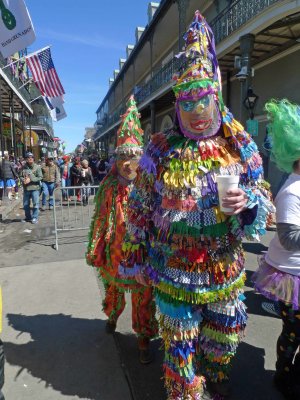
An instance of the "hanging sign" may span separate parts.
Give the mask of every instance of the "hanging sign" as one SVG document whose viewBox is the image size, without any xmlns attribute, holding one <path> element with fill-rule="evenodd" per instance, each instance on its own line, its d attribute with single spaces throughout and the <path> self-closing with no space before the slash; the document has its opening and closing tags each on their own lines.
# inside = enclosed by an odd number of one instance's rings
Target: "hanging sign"
<svg viewBox="0 0 300 400">
<path fill-rule="evenodd" d="M 258 121 L 254 119 L 248 119 L 246 122 L 246 129 L 248 133 L 252 136 L 258 136 Z"/>
</svg>

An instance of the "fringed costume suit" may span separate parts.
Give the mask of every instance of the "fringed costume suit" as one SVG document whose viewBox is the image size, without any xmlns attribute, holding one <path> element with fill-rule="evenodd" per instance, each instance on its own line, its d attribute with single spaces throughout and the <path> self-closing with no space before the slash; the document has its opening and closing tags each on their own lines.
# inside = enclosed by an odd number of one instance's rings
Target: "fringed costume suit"
<svg viewBox="0 0 300 400">
<path fill-rule="evenodd" d="M 245 282 L 244 253 L 241 242 L 243 237 L 254 240 L 264 233 L 266 217 L 271 206 L 266 195 L 267 191 L 262 180 L 262 162 L 255 144 L 250 136 L 225 108 L 222 115 L 222 124 L 216 136 L 203 140 L 194 140 L 184 137 L 178 128 L 154 135 L 141 161 L 137 181 L 129 199 L 128 218 L 129 241 L 125 244 L 127 251 L 127 262 L 122 264 L 127 276 L 134 275 L 139 268 L 149 277 L 154 287 L 160 331 L 165 347 L 164 371 L 166 388 L 169 400 L 200 400 L 204 381 L 221 382 L 228 380 L 232 361 L 244 331 L 247 319 L 242 288 Z M 217 189 L 215 178 L 219 175 L 240 175 L 240 186 L 248 196 L 247 209 L 238 216 L 228 216 L 220 211 Z"/>
<path fill-rule="evenodd" d="M 118 269 L 120 262 L 124 257 L 123 251 L 124 249 L 123 242 L 126 231 L 126 220 L 128 196 L 131 186 L 124 186 L 119 183 L 118 176 L 115 168 L 111 171 L 102 182 L 97 193 L 95 203 L 95 213 L 91 227 L 87 257 L 87 262 L 95 267 L 99 269 L 99 274 L 104 283 L 105 291 L 105 298 L 103 302 L 103 309 L 109 320 L 116 323 L 118 319 L 125 307 L 125 292 L 130 290 L 132 301 L 132 328 L 138 334 L 140 348 L 143 348 L 143 340 L 147 343 L 150 339 L 157 335 L 157 323 L 155 319 L 155 306 L 153 300 L 152 288 L 141 285 L 134 279 L 125 279 L 119 276 Z"/>
</svg>

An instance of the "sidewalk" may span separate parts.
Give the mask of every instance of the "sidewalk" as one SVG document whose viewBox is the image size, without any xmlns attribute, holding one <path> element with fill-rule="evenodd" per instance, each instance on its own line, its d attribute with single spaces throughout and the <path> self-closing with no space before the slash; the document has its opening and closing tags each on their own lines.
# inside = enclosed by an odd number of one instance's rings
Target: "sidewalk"
<svg viewBox="0 0 300 400">
<path fill-rule="evenodd" d="M 52 215 L 49 211 L 42 213 L 38 226 L 16 222 L 15 214 L 10 216 L 12 223 L 6 224 L 4 231 L 0 236 L 0 282 L 3 287 L 4 301 L 4 328 L 3 337 L 7 354 L 5 392 L 7 400 L 60 400 L 64 399 L 113 400 L 166 400 L 162 377 L 163 350 L 160 338 L 151 343 L 156 354 L 153 364 L 143 366 L 139 363 L 136 338 L 131 329 L 131 318 L 130 295 L 126 295 L 127 307 L 119 319 L 116 334 L 112 336 L 105 334 L 104 327 L 106 318 L 101 311 L 101 297 L 104 289 L 99 285 L 94 272 L 83 260 L 88 232 L 81 232 L 78 237 L 71 232 L 64 235 L 58 252 L 52 249 L 53 242 L 51 222 Z M 246 335 L 240 346 L 233 366 L 232 377 L 233 392 L 230 400 L 283 400 L 271 384 L 276 358 L 276 341 L 281 329 L 281 320 L 265 313 L 260 306 L 265 299 L 252 290 L 251 275 L 257 267 L 257 255 L 266 250 L 274 232 L 268 231 L 261 243 L 245 242 L 247 279 L 245 290 L 249 319 Z M 203 400 L 210 399 L 206 395 Z"/>
<path fill-rule="evenodd" d="M 20 193 L 18 199 L 14 199 L 10 200 L 6 197 L 4 197 L 2 203 L 0 207 L 0 222 L 5 220 L 7 217 L 14 209 L 22 204 L 22 194 Z"/>
<path fill-rule="evenodd" d="M 3 332 L 6 360 L 4 393 L 7 399 L 38 400 L 84 399 L 103 400 L 133 400 L 121 365 L 114 337 L 105 333 L 105 317 L 101 311 L 101 300 L 94 272 L 83 260 L 57 262 L 5 268 L 1 268 L 1 281 L 3 292 L 4 321 Z"/>
</svg>

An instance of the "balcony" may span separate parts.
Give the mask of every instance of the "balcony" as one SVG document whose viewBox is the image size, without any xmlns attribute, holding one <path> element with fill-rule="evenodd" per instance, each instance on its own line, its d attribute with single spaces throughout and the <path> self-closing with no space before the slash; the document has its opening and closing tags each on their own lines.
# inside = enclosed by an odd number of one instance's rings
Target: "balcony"
<svg viewBox="0 0 300 400">
<path fill-rule="evenodd" d="M 282 0 L 235 0 L 231 5 L 227 7 L 215 18 L 209 23 L 214 33 L 216 44 L 218 44 L 228 36 L 239 29 L 243 25 L 263 11 L 268 7 Z M 177 58 L 175 57 L 154 74 L 154 75 L 149 81 L 134 88 L 134 92 L 137 103 L 139 106 L 143 105 L 158 93 L 159 90 L 161 94 L 165 88 L 167 91 L 171 85 L 172 79 L 174 74 L 184 67 L 185 58 Z M 95 136 L 96 140 L 103 134 L 108 132 L 110 127 L 112 127 L 120 121 L 120 115 L 125 112 L 124 106 L 120 105 L 116 111 L 109 115 L 104 124 L 99 126 Z"/>
<path fill-rule="evenodd" d="M 263 11 L 268 7 L 282 0 L 236 0 L 230 6 L 226 7 L 223 11 L 219 13 L 217 17 L 213 19 L 210 23 L 212 29 L 214 33 L 216 46 L 218 44 L 228 36 L 237 30 L 243 25 Z"/>
<path fill-rule="evenodd" d="M 26 101 L 30 104 L 31 98 L 30 94 L 26 87 L 26 86 L 21 87 L 23 84 L 19 79 L 14 76 L 10 69 L 10 67 L 3 69 L 7 64 L 6 59 L 4 59 L 0 52 L 0 67 L 9 80 L 15 88 Z"/>
<path fill-rule="evenodd" d="M 40 116 L 34 115 L 30 117 L 30 121 L 32 128 L 34 129 L 33 127 L 37 127 L 44 130 L 48 133 L 49 137 L 53 137 L 54 134 L 52 125 L 51 121 L 48 116 Z M 29 122 L 29 118 L 27 121 L 27 127 L 28 129 Z"/>
</svg>

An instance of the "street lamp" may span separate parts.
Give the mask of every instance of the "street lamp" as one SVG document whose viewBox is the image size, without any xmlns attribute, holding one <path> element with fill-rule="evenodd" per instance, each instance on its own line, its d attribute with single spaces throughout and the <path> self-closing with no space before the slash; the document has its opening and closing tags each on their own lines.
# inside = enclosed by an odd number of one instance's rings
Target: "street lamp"
<svg viewBox="0 0 300 400">
<path fill-rule="evenodd" d="M 247 93 L 247 95 L 243 102 L 244 106 L 250 111 L 250 118 L 253 119 L 254 117 L 254 115 L 253 111 L 259 98 L 259 96 L 254 93 L 252 88 L 250 87 L 249 86 Z"/>
</svg>

